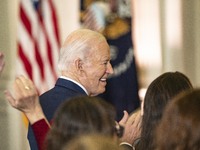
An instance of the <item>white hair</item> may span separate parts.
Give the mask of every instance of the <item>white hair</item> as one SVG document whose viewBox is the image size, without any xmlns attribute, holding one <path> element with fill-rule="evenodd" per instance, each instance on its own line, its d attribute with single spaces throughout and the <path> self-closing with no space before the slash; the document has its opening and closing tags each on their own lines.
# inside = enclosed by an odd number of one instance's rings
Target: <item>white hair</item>
<svg viewBox="0 0 200 150">
<path fill-rule="evenodd" d="M 73 61 L 77 58 L 79 58 L 83 60 L 89 55 L 86 55 L 92 51 L 90 50 L 94 50 L 94 47 L 100 42 L 104 40 L 106 41 L 105 37 L 101 34 L 97 32 L 87 29 L 78 29 L 70 34 L 66 39 L 64 43 L 64 44 L 60 50 L 58 65 L 58 69 L 61 71 L 66 71 L 70 69 L 70 66 Z"/>
</svg>

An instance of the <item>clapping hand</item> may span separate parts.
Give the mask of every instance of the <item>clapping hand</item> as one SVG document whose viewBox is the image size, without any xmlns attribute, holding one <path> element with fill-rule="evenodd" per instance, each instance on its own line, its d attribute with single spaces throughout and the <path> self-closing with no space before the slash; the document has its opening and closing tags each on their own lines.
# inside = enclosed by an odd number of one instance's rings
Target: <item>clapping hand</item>
<svg viewBox="0 0 200 150">
<path fill-rule="evenodd" d="M 142 118 L 140 109 L 136 111 L 130 115 L 125 111 L 124 113 L 124 117 L 122 119 L 119 123 L 120 125 L 124 126 L 124 133 L 120 140 L 122 141 L 120 142 L 126 142 L 132 145 L 133 144 L 135 140 L 139 138 L 141 133 L 141 126 Z"/>
<path fill-rule="evenodd" d="M 31 80 L 23 76 L 18 76 L 20 77 L 16 77 L 13 87 L 14 91 L 14 94 L 10 94 L 12 93 L 8 90 L 5 91 L 5 97 L 12 107 L 22 112 L 26 115 L 30 122 L 32 124 L 41 119 L 45 117 L 42 110 L 41 106 L 39 102 L 39 97 L 36 88 Z"/>
</svg>

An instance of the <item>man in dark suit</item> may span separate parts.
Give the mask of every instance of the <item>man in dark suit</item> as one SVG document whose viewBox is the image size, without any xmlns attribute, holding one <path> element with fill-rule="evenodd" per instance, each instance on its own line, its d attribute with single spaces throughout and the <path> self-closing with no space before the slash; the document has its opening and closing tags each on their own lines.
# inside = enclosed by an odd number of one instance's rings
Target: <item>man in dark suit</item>
<svg viewBox="0 0 200 150">
<path fill-rule="evenodd" d="M 51 122 L 54 114 L 59 105 L 63 102 L 72 97 L 80 95 L 84 95 L 95 96 L 105 91 L 106 81 L 108 75 L 113 73 L 113 69 L 110 63 L 110 51 L 109 46 L 106 40 L 102 34 L 86 29 L 80 29 L 73 32 L 68 36 L 63 45 L 61 49 L 58 64 L 58 68 L 61 75 L 56 82 L 55 87 L 46 92 L 40 96 L 40 102 L 44 113 L 48 121 Z M 31 150 L 38 150 L 34 135 L 30 126 L 29 125 L 28 138 Z"/>
</svg>

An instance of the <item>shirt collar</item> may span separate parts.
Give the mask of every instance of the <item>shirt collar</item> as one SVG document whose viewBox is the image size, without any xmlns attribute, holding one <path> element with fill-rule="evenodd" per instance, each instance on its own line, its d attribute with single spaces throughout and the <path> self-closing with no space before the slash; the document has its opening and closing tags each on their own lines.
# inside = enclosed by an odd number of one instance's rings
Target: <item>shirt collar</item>
<svg viewBox="0 0 200 150">
<path fill-rule="evenodd" d="M 60 76 L 60 78 L 68 80 L 78 85 L 84 90 L 87 95 L 89 95 L 87 91 L 84 86 L 79 83 L 76 81 L 68 77 L 64 76 Z"/>
</svg>

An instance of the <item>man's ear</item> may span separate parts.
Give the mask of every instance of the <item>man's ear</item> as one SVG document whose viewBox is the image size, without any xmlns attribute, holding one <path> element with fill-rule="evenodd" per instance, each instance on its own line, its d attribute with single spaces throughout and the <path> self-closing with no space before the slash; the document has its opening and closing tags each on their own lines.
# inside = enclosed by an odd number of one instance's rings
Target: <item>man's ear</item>
<svg viewBox="0 0 200 150">
<path fill-rule="evenodd" d="M 83 69 L 83 61 L 79 58 L 75 60 L 75 65 L 77 72 L 81 73 Z"/>
</svg>

